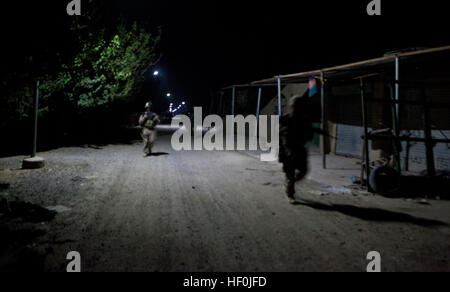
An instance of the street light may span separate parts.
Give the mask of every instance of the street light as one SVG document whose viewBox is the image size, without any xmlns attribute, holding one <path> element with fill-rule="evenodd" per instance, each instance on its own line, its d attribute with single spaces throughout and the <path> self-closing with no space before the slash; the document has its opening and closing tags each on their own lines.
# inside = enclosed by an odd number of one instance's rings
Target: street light
<svg viewBox="0 0 450 292">
<path fill-rule="evenodd" d="M 166 95 L 167 97 L 171 97 L 173 95 L 171 93 L 167 93 Z"/>
<path fill-rule="evenodd" d="M 159 77 L 159 71 L 155 70 L 157 71 L 154 71 L 153 76 L 157 77 L 158 75 Z"/>
</svg>

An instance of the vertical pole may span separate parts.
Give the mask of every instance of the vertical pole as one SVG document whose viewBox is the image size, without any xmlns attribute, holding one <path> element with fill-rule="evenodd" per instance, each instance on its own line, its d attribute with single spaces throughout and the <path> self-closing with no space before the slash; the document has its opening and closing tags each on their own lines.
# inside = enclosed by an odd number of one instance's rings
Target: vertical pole
<svg viewBox="0 0 450 292">
<path fill-rule="evenodd" d="M 370 165 L 369 141 L 368 136 L 368 130 L 367 113 L 367 109 L 365 97 L 364 83 L 363 78 L 360 78 L 360 88 L 361 96 L 362 114 L 362 118 L 364 129 L 364 152 L 366 177 L 368 189 L 371 193 L 372 192 L 369 180 L 371 172 Z"/>
<path fill-rule="evenodd" d="M 34 112 L 34 120 L 33 139 L 33 144 L 31 157 L 33 158 L 36 157 L 37 147 L 37 139 L 38 119 L 38 115 L 39 95 L 39 89 L 40 83 L 41 82 L 37 81 L 36 94 Z"/>
<path fill-rule="evenodd" d="M 399 78 L 400 73 L 399 60 L 400 62 L 398 55 L 395 60 L 395 79 L 396 83 L 395 88 L 395 101 L 396 101 L 395 105 L 396 113 L 396 117 L 397 125 L 394 125 L 398 128 L 396 129 L 399 130 L 399 92 Z M 397 131 L 396 135 L 400 134 Z"/>
<path fill-rule="evenodd" d="M 212 94 L 211 96 L 211 100 L 210 105 L 208 110 L 209 114 L 209 115 L 213 114 L 213 107 L 215 103 L 215 99 L 217 96 L 216 94 Z"/>
<path fill-rule="evenodd" d="M 398 160 L 396 163 L 399 172 L 401 172 L 401 161 L 400 148 L 399 150 L 397 146 L 401 142 L 398 140 L 400 136 L 401 131 L 400 122 L 400 85 L 400 58 L 397 56 L 395 60 L 396 65 L 394 66 L 396 67 L 395 72 L 396 76 L 395 77 L 396 82 L 395 91 L 395 128 L 394 133 L 396 140 L 395 139 L 396 151 L 396 159 Z"/>
<path fill-rule="evenodd" d="M 223 117 L 223 99 L 225 92 L 221 92 L 220 97 L 219 104 L 219 108 L 218 110 L 221 117 Z"/>
<path fill-rule="evenodd" d="M 236 89 L 234 86 L 232 89 L 232 115 L 234 118 L 235 114 L 235 99 Z"/>
<path fill-rule="evenodd" d="M 262 88 L 259 88 L 258 93 L 257 109 L 256 114 L 257 122 L 255 132 L 255 136 L 258 136 L 259 119 L 260 111 L 261 102 L 262 92 Z"/>
<path fill-rule="evenodd" d="M 434 177 L 436 174 L 434 158 L 434 146 L 432 134 L 430 112 L 427 100 L 425 88 L 422 88 L 421 91 L 423 106 L 423 113 L 425 130 L 424 131 L 426 143 L 425 141 L 426 152 L 427 168 L 427 173 L 429 177 Z"/>
<path fill-rule="evenodd" d="M 278 114 L 281 118 L 282 112 L 282 107 L 281 90 L 281 78 L 278 78 Z"/>
<path fill-rule="evenodd" d="M 392 106 L 392 119 L 393 131 L 394 139 L 393 146 L 395 162 L 394 166 L 396 170 L 400 173 L 401 173 L 401 158 L 399 146 L 400 141 L 399 139 L 400 133 L 399 129 L 398 112 L 398 107 L 399 103 L 397 98 L 396 97 L 393 93 L 392 86 L 390 86 L 390 92 L 391 96 L 390 98 Z"/>
<path fill-rule="evenodd" d="M 322 119 L 321 120 L 322 140 L 322 155 L 323 169 L 327 168 L 326 152 L 327 154 L 327 138 L 325 134 L 326 132 L 327 134 L 327 124 L 325 108 L 325 81 L 324 74 L 325 73 L 321 72 L 321 115 Z"/>
</svg>

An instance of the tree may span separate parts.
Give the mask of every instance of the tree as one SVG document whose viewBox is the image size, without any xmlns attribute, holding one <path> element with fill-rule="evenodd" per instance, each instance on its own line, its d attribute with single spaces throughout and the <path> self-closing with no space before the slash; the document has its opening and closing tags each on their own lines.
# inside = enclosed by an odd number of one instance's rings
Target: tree
<svg viewBox="0 0 450 292">
<path fill-rule="evenodd" d="M 123 23 L 118 25 L 117 30 L 109 39 L 103 28 L 97 33 L 90 32 L 85 39 L 82 39 L 80 49 L 67 64 L 61 64 L 61 70 L 52 76 L 47 76 L 42 86 L 43 98 L 51 103 L 52 98 L 61 98 L 67 101 L 75 107 L 82 108 L 91 108 L 110 104 L 117 100 L 125 101 L 137 93 L 142 84 L 143 78 L 149 67 L 157 62 L 156 47 L 160 39 L 160 30 L 154 36 L 136 23 L 129 28 Z"/>
<path fill-rule="evenodd" d="M 130 102 L 140 90 L 144 75 L 150 66 L 158 61 L 157 47 L 162 32 L 158 29 L 151 33 L 143 26 L 136 23 L 127 24 L 123 21 L 117 21 L 118 11 L 110 1 L 100 0 L 90 0 L 83 10 L 82 16 L 68 17 L 63 14 L 57 20 L 58 26 L 54 25 L 53 12 L 46 12 L 54 4 L 36 5 L 35 9 L 42 9 L 43 15 L 34 11 L 27 16 L 40 16 L 30 21 L 36 29 L 20 37 L 25 40 L 19 43 L 13 38 L 6 38 L 5 46 L 10 52 L 1 56 L 3 65 L 0 69 L 0 130 L 8 136 L 17 135 L 15 139 L 10 138 L 8 148 L 14 149 L 27 143 L 27 138 L 20 134 L 30 130 L 36 89 L 36 82 L 40 80 L 40 134 L 47 133 L 45 143 L 54 138 L 53 145 L 66 140 L 73 133 L 85 134 L 82 129 L 89 125 L 104 127 L 95 121 L 90 123 L 93 119 L 101 120 L 97 115 L 110 116 L 118 102 Z M 42 22 L 41 17 L 53 21 Z M 0 154 L 5 147 L 0 145 Z M 96 131 L 90 127 L 89 131 Z"/>
</svg>

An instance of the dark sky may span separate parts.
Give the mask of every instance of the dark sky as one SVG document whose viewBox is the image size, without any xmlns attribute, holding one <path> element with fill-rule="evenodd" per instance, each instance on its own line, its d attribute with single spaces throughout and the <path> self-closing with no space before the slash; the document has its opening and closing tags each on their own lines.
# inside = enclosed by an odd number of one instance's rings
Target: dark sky
<svg viewBox="0 0 450 292">
<path fill-rule="evenodd" d="M 158 67 L 161 72 L 161 85 L 179 97 L 189 98 L 196 105 L 208 99 L 210 92 L 234 83 L 243 83 L 280 74 L 300 72 L 380 56 L 386 51 L 410 47 L 429 47 L 450 44 L 447 30 L 448 24 L 443 1 L 432 0 L 419 2 L 396 0 L 382 0 L 384 16 L 371 18 L 364 13 L 369 0 L 323 1 L 318 0 L 274 1 L 231 0 L 227 1 L 187 1 L 111 0 L 111 10 L 124 15 L 126 19 L 145 21 L 150 28 L 160 25 L 163 30 L 163 38 L 160 49 L 164 56 Z M 3 6 L 2 30 L 4 38 L 11 38 L 15 43 L 9 49 L 16 54 L 26 53 L 27 49 L 31 50 L 37 45 L 46 46 L 57 40 L 36 37 L 44 31 L 57 30 L 60 19 L 65 16 L 65 6 L 70 0 L 60 0 L 52 9 L 43 11 L 38 0 L 32 5 L 24 5 L 27 1 Z"/>
<path fill-rule="evenodd" d="M 197 101 L 208 99 L 209 91 L 235 83 L 243 83 L 280 74 L 298 72 L 380 56 L 387 51 L 409 47 L 436 46 L 450 43 L 446 27 L 446 18 L 439 6 L 433 6 L 433 1 L 419 2 L 397 0 L 395 7 L 391 1 L 382 0 L 384 17 L 368 17 L 365 13 L 368 0 L 348 1 L 242 1 L 163 1 L 117 0 L 119 9 L 128 17 L 149 21 L 163 26 L 163 39 L 162 48 L 164 55 L 160 68 L 163 73 L 164 85 L 171 89 L 178 95 L 188 96 Z"/>
</svg>

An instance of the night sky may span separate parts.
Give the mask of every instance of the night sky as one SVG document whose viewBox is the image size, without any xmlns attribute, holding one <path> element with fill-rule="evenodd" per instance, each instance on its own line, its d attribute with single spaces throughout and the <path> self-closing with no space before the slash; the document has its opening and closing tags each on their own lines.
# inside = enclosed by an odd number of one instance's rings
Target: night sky
<svg viewBox="0 0 450 292">
<path fill-rule="evenodd" d="M 365 8 L 369 0 L 349 1 L 182 1 L 112 0 L 110 10 L 104 13 L 121 14 L 129 21 L 137 20 L 145 22 L 152 29 L 156 26 L 162 26 L 163 38 L 159 49 L 164 56 L 157 67 L 161 72 L 161 88 L 172 92 L 179 97 L 186 98 L 196 105 L 207 104 L 210 94 L 224 86 L 256 80 L 280 74 L 293 73 L 377 57 L 388 51 L 409 47 L 429 47 L 449 44 L 445 11 L 440 1 L 394 1 L 382 1 L 384 15 L 380 17 L 370 17 L 365 14 Z M 69 0 L 54 5 L 50 3 L 42 4 L 37 1 L 27 6 L 22 2 L 3 5 L 2 29 L 4 38 L 11 40 L 2 59 L 11 63 L 14 58 L 31 51 L 37 47 L 49 46 L 58 41 L 58 21 L 66 17 L 65 8 Z M 152 77 L 149 71 L 149 83 Z"/>
</svg>

